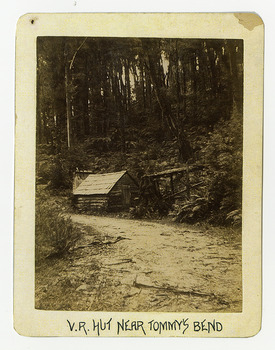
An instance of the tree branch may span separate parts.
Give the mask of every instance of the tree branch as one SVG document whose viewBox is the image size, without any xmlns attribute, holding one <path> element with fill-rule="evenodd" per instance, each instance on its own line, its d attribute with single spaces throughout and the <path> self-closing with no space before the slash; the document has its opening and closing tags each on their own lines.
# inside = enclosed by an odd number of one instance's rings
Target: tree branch
<svg viewBox="0 0 275 350">
<path fill-rule="evenodd" d="M 86 37 L 77 49 L 74 54 L 71 61 L 69 68 L 71 70 L 76 56 L 78 52 L 81 48 L 87 39 L 87 37 Z"/>
</svg>

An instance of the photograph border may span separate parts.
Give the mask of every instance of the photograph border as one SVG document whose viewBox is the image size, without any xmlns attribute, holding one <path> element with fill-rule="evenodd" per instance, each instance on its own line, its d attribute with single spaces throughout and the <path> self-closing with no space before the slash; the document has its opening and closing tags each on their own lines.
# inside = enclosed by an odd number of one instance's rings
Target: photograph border
<svg viewBox="0 0 275 350">
<path fill-rule="evenodd" d="M 188 318 L 190 324 L 215 319 L 223 324 L 223 332 L 212 334 L 195 332 L 191 326 L 185 334 L 174 333 L 164 335 L 149 331 L 148 336 L 168 336 L 209 337 L 250 336 L 259 332 L 261 321 L 261 207 L 262 185 L 262 132 L 263 100 L 263 25 L 256 14 L 239 15 L 229 14 L 28 14 L 20 18 L 17 29 L 16 64 L 16 121 L 15 188 L 14 302 L 14 322 L 17 332 L 24 335 L 47 336 L 86 336 L 86 334 L 71 334 L 67 319 L 88 323 L 91 318 L 106 320 L 112 318 L 114 323 L 122 318 L 131 320 L 142 319 L 145 323 L 153 319 L 161 321 Z M 207 38 L 244 39 L 244 158 L 243 167 L 243 310 L 242 314 L 176 313 L 127 313 L 60 311 L 43 311 L 34 309 L 34 219 L 35 171 L 36 89 L 36 38 L 43 35 L 52 36 L 101 36 Z M 115 327 L 108 332 L 104 332 L 103 336 L 117 336 Z M 144 336 L 143 333 L 130 333 L 123 333 L 123 336 Z"/>
</svg>

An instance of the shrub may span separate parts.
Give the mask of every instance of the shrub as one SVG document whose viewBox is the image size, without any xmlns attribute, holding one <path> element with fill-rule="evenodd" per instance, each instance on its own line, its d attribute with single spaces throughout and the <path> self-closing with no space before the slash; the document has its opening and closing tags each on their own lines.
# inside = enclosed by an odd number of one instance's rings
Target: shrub
<svg viewBox="0 0 275 350">
<path fill-rule="evenodd" d="M 209 213 L 208 202 L 206 198 L 198 197 L 196 198 L 186 202 L 184 205 L 179 207 L 176 213 L 175 221 L 178 222 L 183 222 L 192 223 L 205 220 L 207 217 Z"/>
<path fill-rule="evenodd" d="M 193 222 L 207 221 L 212 224 L 240 226 L 241 222 L 242 198 L 242 120 L 240 115 L 235 111 L 230 120 L 223 120 L 216 124 L 212 131 L 207 136 L 201 135 L 197 138 L 198 148 L 196 156 L 203 164 L 203 170 L 194 178 L 190 178 L 191 183 L 202 182 L 202 186 L 196 188 L 196 196 L 193 195 L 192 200 L 185 200 L 174 212 L 177 221 L 195 223 Z"/>
<path fill-rule="evenodd" d="M 81 233 L 79 229 L 72 223 L 71 219 L 63 214 L 56 204 L 46 201 L 42 201 L 46 198 L 37 198 L 35 227 L 36 242 L 36 249 L 35 253 L 36 263 L 39 264 L 45 257 L 60 257 L 69 252 L 71 248 L 73 248 Z"/>
<path fill-rule="evenodd" d="M 217 124 L 207 143 L 205 148 L 200 152 L 204 154 L 205 161 L 208 166 L 208 174 L 207 178 L 208 186 L 208 203 L 210 211 L 213 215 L 209 218 L 211 222 L 221 224 L 226 224 L 230 222 L 236 224 L 241 221 L 242 195 L 242 124 L 239 115 L 233 115 L 230 121 Z M 231 213 L 238 213 L 237 215 Z"/>
<path fill-rule="evenodd" d="M 52 158 L 49 177 L 50 177 L 50 188 L 55 190 L 56 189 L 68 189 L 72 187 L 73 174 L 76 168 L 81 169 L 87 169 L 89 165 L 89 159 L 85 151 L 80 147 L 75 147 L 72 149 L 65 149 L 63 150 Z"/>
</svg>

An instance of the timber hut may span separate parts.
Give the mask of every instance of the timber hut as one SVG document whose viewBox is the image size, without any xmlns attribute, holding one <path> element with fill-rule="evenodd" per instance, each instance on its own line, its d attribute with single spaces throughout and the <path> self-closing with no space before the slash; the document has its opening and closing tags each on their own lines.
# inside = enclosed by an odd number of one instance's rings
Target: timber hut
<svg viewBox="0 0 275 350">
<path fill-rule="evenodd" d="M 80 210 L 78 211 L 88 212 L 104 210 L 109 211 L 121 211 L 128 210 L 134 203 L 135 199 L 138 195 L 139 188 L 136 182 L 127 171 L 113 172 L 111 173 L 95 174 L 89 171 L 76 171 L 73 186 L 73 194 L 75 206 Z"/>
</svg>

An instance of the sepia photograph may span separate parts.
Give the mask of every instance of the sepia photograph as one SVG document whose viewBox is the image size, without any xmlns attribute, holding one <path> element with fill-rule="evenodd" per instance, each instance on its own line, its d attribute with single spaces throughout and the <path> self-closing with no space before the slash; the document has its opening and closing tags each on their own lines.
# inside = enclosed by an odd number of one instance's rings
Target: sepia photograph
<svg viewBox="0 0 275 350">
<path fill-rule="evenodd" d="M 195 312 L 242 313 L 242 206 L 243 130 L 243 39 L 216 39 L 146 38 L 37 36 L 36 111 L 36 178 L 35 201 L 35 308 L 42 310 L 144 312 Z"/>
<path fill-rule="evenodd" d="M 246 337 L 257 334 L 261 326 L 261 243 L 263 80 L 263 21 L 255 13 L 185 13 L 104 13 L 55 13 L 49 14 L 29 13 L 19 18 L 16 37 L 16 142 L 15 153 L 14 328 L 19 334 L 27 336 L 106 337 Z"/>
</svg>

